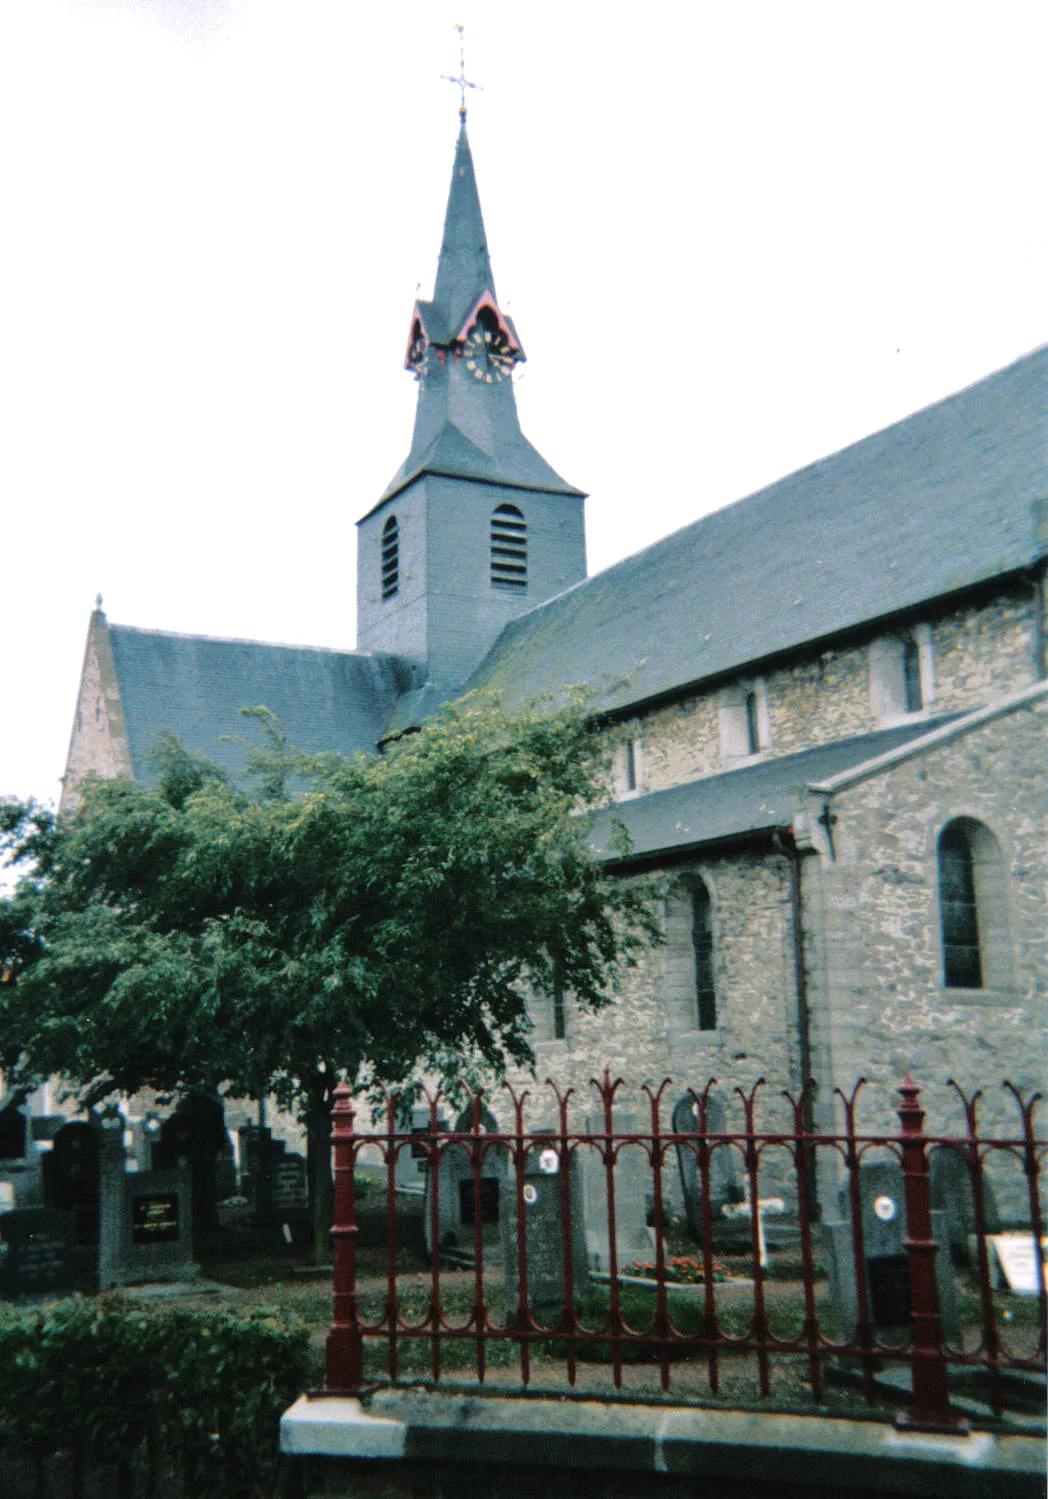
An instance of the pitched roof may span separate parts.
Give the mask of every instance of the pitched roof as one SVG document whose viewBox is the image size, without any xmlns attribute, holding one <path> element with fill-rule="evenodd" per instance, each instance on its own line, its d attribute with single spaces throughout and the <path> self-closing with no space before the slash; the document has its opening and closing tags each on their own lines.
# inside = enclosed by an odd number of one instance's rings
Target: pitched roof
<svg viewBox="0 0 1048 1499">
<path fill-rule="evenodd" d="M 1044 506 L 1048 495 L 1048 348 L 1043 348 L 959 393 L 693 524 L 511 622 L 480 666 L 470 686 L 501 689 L 510 703 L 586 683 L 608 709 L 629 707 L 909 608 L 1027 566 L 1046 551 Z"/>
<path fill-rule="evenodd" d="M 944 718 L 905 725 L 821 746 L 800 753 L 762 761 L 735 770 L 623 802 L 598 814 L 589 841 L 595 853 L 619 863 L 612 845 L 612 821 L 623 823 L 633 844 L 627 863 L 665 855 L 791 827 L 801 793 L 811 784 L 833 776 L 935 731 L 952 719 Z"/>
<path fill-rule="evenodd" d="M 433 301 L 416 303 L 432 346 L 425 375 L 420 381 L 411 450 L 379 500 L 362 519 L 367 517 L 425 473 L 578 497 L 583 493 L 560 477 L 521 433 L 511 380 L 487 384 L 473 379 L 452 344 L 481 297 L 496 295 L 470 147 L 464 122 L 457 141 Z"/>
<path fill-rule="evenodd" d="M 290 744 L 304 751 L 373 752 L 399 696 L 412 686 L 407 667 L 393 657 L 158 632 L 111 624 L 109 631 L 135 777 L 148 786 L 156 781 L 156 771 L 149 755 L 165 732 L 176 732 L 187 749 L 207 756 L 233 775 L 239 773 L 250 750 L 260 741 L 240 709 L 264 705 L 280 719 Z"/>
</svg>

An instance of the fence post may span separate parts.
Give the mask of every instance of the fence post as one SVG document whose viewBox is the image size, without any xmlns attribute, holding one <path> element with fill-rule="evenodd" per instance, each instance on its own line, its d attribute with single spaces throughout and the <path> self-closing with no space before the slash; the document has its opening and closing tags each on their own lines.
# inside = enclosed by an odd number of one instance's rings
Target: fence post
<svg viewBox="0 0 1048 1499">
<path fill-rule="evenodd" d="M 919 1100 L 920 1089 L 908 1075 L 898 1089 L 903 1100 L 898 1110 L 901 1126 L 902 1165 L 906 1206 L 907 1236 L 903 1243 L 908 1255 L 910 1283 L 912 1406 L 897 1418 L 897 1426 L 958 1434 L 967 1432 L 968 1424 L 950 1410 L 947 1371 L 935 1275 L 935 1256 L 939 1249 L 932 1235 L 929 1182 L 924 1117 Z"/>
<path fill-rule="evenodd" d="M 326 1383 L 323 1393 L 333 1395 L 358 1395 L 364 1390 L 362 1339 L 357 1319 L 356 1240 L 353 1134 L 354 1114 L 349 1086 L 341 1084 L 335 1088 L 332 1137 L 334 1156 L 333 1290 L 333 1321 L 326 1343 Z"/>
</svg>

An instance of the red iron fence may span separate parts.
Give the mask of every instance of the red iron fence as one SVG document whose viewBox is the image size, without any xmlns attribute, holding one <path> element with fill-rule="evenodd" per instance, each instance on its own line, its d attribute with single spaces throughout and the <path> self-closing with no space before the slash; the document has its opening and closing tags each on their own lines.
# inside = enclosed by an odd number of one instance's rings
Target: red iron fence
<svg viewBox="0 0 1048 1499">
<path fill-rule="evenodd" d="M 761 1082 L 730 1100 L 743 1127 L 729 1131 L 712 1082 L 700 1093 L 689 1089 L 667 1122 L 670 1082 L 641 1089 L 645 1128 L 614 1128 L 623 1084 L 605 1072 L 584 1130 L 571 1111 L 572 1093 L 549 1083 L 553 1128 L 527 1128 L 528 1095 L 506 1086 L 501 1126 L 478 1093 L 454 1129 L 441 1114 L 441 1094 L 427 1095 L 427 1122 L 409 1130 L 398 1095 L 386 1095 L 384 1127 L 358 1128 L 349 1088 L 338 1088 L 335 1109 L 334 1319 L 327 1345 L 326 1393 L 346 1395 L 402 1378 L 408 1345 L 426 1347 L 427 1376 L 436 1382 L 470 1344 L 476 1380 L 485 1381 L 496 1345 L 511 1349 L 527 1386 L 540 1360 L 571 1388 L 577 1384 L 580 1363 L 599 1355 L 620 1390 L 624 1364 L 643 1355 L 667 1392 L 681 1360 L 702 1362 L 711 1392 L 718 1392 L 725 1361 L 748 1355 L 762 1396 L 771 1395 L 773 1372 L 800 1365 L 813 1402 L 821 1403 L 828 1364 L 849 1369 L 872 1404 L 880 1370 L 909 1366 L 912 1396 L 901 1423 L 927 1430 L 964 1429 L 950 1402 L 949 1379 L 979 1370 L 987 1404 L 1000 1416 L 1009 1379 L 1046 1372 L 1046 1295 L 1040 1179 L 1048 1140 L 1034 1132 L 1037 1101 L 1004 1083 L 1012 1126 L 999 1111 L 992 1132 L 980 1124 L 981 1090 L 969 1097 L 951 1083 L 963 1127 L 948 1134 L 928 1134 L 917 1084 L 903 1081 L 895 1133 L 862 1131 L 857 1119 L 864 1083 L 836 1098 L 841 1130 L 822 1134 L 811 1126 L 813 1087 L 774 1099 Z M 1011 1315 L 998 1292 L 992 1231 L 1009 1223 L 1040 1319 L 1024 1318 L 1025 1337 L 1006 1337 Z M 385 1264 L 358 1280 L 358 1181 L 366 1162 L 385 1186 Z M 402 1211 L 405 1161 L 422 1168 L 428 1263 L 406 1271 Z M 953 1251 L 971 1256 L 964 1277 L 965 1331 L 956 1312 Z M 630 1250 L 640 1212 L 651 1248 L 642 1260 Z M 365 1346 L 378 1346 L 384 1371 L 365 1379 Z M 690 1227 L 692 1253 L 682 1257 L 681 1205 Z M 637 1286 L 648 1296 L 643 1325 L 636 1325 Z M 447 1310 L 449 1277 L 457 1278 L 458 1311 Z M 775 1115 L 774 1128 L 758 1128 L 758 1105 Z M 734 1254 L 716 1248 L 731 1221 Z M 793 1270 L 787 1283 L 773 1278 L 784 1256 Z M 720 1260 L 731 1259 L 735 1276 L 726 1279 Z M 767 1236 L 789 1246 L 767 1253 Z M 681 1269 L 695 1289 L 680 1291 Z"/>
</svg>

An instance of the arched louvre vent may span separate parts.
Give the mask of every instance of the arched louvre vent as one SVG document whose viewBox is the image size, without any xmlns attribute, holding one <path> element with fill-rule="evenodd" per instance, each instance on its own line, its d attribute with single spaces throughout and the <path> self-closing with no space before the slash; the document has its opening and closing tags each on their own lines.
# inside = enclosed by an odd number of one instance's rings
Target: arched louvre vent
<svg viewBox="0 0 1048 1499">
<path fill-rule="evenodd" d="M 382 600 L 386 600 L 397 594 L 399 585 L 399 526 L 395 516 L 390 516 L 385 523 L 382 533 L 381 566 Z"/>
<path fill-rule="evenodd" d="M 527 588 L 527 528 L 523 513 L 516 507 L 508 504 L 496 507 L 491 520 L 491 587 L 506 591 L 521 592 Z"/>
</svg>

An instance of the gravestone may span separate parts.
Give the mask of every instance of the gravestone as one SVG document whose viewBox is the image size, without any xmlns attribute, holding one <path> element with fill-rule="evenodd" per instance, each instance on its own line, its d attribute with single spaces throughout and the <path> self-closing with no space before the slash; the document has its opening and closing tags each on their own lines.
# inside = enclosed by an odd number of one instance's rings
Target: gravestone
<svg viewBox="0 0 1048 1499">
<path fill-rule="evenodd" d="M 0 1101 L 0 1180 L 10 1184 L 10 1195 L 16 1207 L 43 1206 L 43 1196 L 41 1156 L 33 1136 L 31 1121 L 23 1093 L 10 1093 Z"/>
<path fill-rule="evenodd" d="M 904 1243 L 907 1234 L 903 1173 L 896 1161 L 863 1162 L 859 1168 L 859 1187 L 867 1298 L 870 1318 L 877 1336 L 910 1329 L 910 1290 L 909 1259 Z M 841 1341 L 852 1338 L 858 1318 L 858 1300 L 848 1182 L 843 1182 L 838 1191 L 838 1219 L 821 1225 L 826 1255 L 834 1333 Z M 936 1286 L 944 1335 L 953 1342 L 959 1337 L 958 1309 L 945 1213 L 936 1211 L 931 1213 L 933 1237 L 940 1248 L 935 1257 Z"/>
<path fill-rule="evenodd" d="M 711 1225 L 711 1246 L 720 1249 L 735 1247 L 748 1248 L 750 1243 L 749 1227 L 744 1220 L 723 1216 L 724 1205 L 740 1203 L 744 1197 L 739 1174 L 739 1156 L 734 1146 L 723 1143 L 710 1147 L 708 1166 Z M 690 1230 L 700 1244 L 703 1238 L 702 1185 L 699 1164 L 699 1146 L 681 1143 L 676 1148 L 686 1217 Z M 675 1104 L 671 1120 L 673 1133 L 681 1135 L 697 1133 L 699 1126 L 699 1110 L 694 1098 L 688 1093 Z M 707 1099 L 706 1122 L 708 1135 L 726 1133 L 726 1112 L 723 1100 L 718 1093 L 711 1093 Z"/>
<path fill-rule="evenodd" d="M 99 1248 L 98 1277 L 100 1288 L 139 1283 L 194 1280 L 200 1267 L 192 1259 L 192 1193 L 190 1173 L 186 1162 L 171 1168 L 129 1173 L 126 1169 L 122 1115 L 109 1109 L 101 1117 Z"/>
<path fill-rule="evenodd" d="M 425 1191 L 425 1180 L 429 1167 L 430 1150 L 426 1140 L 430 1133 L 431 1117 L 429 1108 L 413 1108 L 410 1117 L 410 1134 L 419 1138 L 410 1142 L 400 1144 L 395 1167 L 395 1191 L 415 1195 L 423 1195 Z M 436 1127 L 438 1132 L 447 1132 L 450 1126 L 446 1115 L 438 1114 Z"/>
<path fill-rule="evenodd" d="M 27 1296 L 48 1296 L 72 1292 L 74 1279 L 74 1218 L 71 1212 L 44 1207 L 32 1207 L 0 1212 L 0 1296 L 11 1299 Z"/>
<path fill-rule="evenodd" d="M 969 1237 L 976 1234 L 974 1199 L 970 1172 L 964 1157 L 960 1152 L 947 1146 L 932 1149 L 929 1156 L 929 1189 L 932 1209 L 944 1213 L 948 1244 L 955 1264 L 965 1265 L 969 1264 Z M 984 1236 L 1000 1233 L 1001 1222 L 992 1185 L 984 1170 L 983 1177 Z"/>
<path fill-rule="evenodd" d="M 130 1149 L 132 1159 L 129 1163 L 131 1169 L 139 1171 L 149 1171 L 159 1164 L 154 1159 L 154 1149 L 159 1139 L 164 1122 L 158 1113 L 151 1111 L 143 1116 L 133 1118 L 130 1122 L 132 1138 Z"/>
<path fill-rule="evenodd" d="M 566 1282 L 561 1164 L 552 1142 L 548 1148 L 537 1143 L 528 1150 L 523 1175 L 523 1210 L 525 1229 L 527 1299 L 530 1306 L 560 1306 L 564 1304 Z M 511 1316 L 517 1307 L 519 1284 L 519 1239 L 516 1171 L 511 1167 L 501 1181 L 501 1234 L 507 1316 Z M 570 1277 L 574 1296 L 580 1296 L 588 1284 L 587 1245 L 579 1164 L 573 1151 L 568 1171 L 571 1254 Z"/>
<path fill-rule="evenodd" d="M 498 1133 L 498 1124 L 491 1112 L 483 1108 L 479 1121 L 481 1133 L 476 1147 L 455 1143 L 442 1146 L 436 1172 L 428 1171 L 425 1177 L 423 1221 L 427 1254 L 433 1252 L 432 1194 L 435 1180 L 437 1196 L 437 1241 L 440 1249 L 453 1257 L 473 1261 L 475 1245 L 475 1224 L 479 1214 L 484 1249 L 497 1252 L 500 1244 L 501 1186 L 507 1171 L 508 1152 L 505 1144 L 482 1145 L 483 1135 Z M 472 1109 L 467 1107 L 457 1120 L 453 1133 L 468 1134 L 472 1131 Z M 474 1149 L 481 1151 L 478 1203 L 472 1154 Z"/>
<path fill-rule="evenodd" d="M 295 1231 L 308 1221 L 308 1176 L 306 1160 L 301 1154 L 288 1151 L 284 1140 L 274 1137 L 267 1126 L 245 1126 L 238 1131 L 241 1164 L 240 1193 L 248 1201 L 253 1219 L 259 1226 L 288 1224 Z"/>
<path fill-rule="evenodd" d="M 97 1121 L 73 1121 L 65 1124 L 54 1137 L 51 1150 L 44 1158 L 44 1193 L 46 1206 L 73 1213 L 76 1242 L 80 1244 L 97 1244 L 99 1233 L 99 1207 L 101 1130 Z"/>
<path fill-rule="evenodd" d="M 620 1143 L 615 1146 L 614 1180 L 616 1257 L 618 1273 L 626 1273 L 635 1260 L 651 1260 L 655 1253 L 655 1230 L 647 1224 L 647 1203 L 652 1190 L 652 1169 L 647 1149 L 641 1144 Z M 611 1271 L 607 1172 L 601 1147 L 580 1143 L 575 1158 L 580 1187 L 587 1259 L 590 1270 L 607 1274 Z M 613 1122 L 613 1135 L 632 1134 L 636 1128 L 635 1115 L 629 1111 L 618 1111 Z M 588 1115 L 585 1125 L 587 1134 L 596 1135 L 604 1132 L 603 1112 Z"/>
<path fill-rule="evenodd" d="M 233 1161 L 232 1145 L 225 1127 L 223 1105 L 219 1098 L 203 1094 L 191 1094 L 182 1099 L 173 1113 L 163 1122 L 152 1151 L 153 1168 L 172 1170 L 184 1159 L 190 1169 L 193 1192 L 193 1216 L 197 1231 L 208 1232 L 218 1227 L 217 1203 L 232 1192 L 223 1189 L 229 1186 L 231 1180 L 227 1166 L 223 1183 L 223 1160 Z"/>
</svg>

